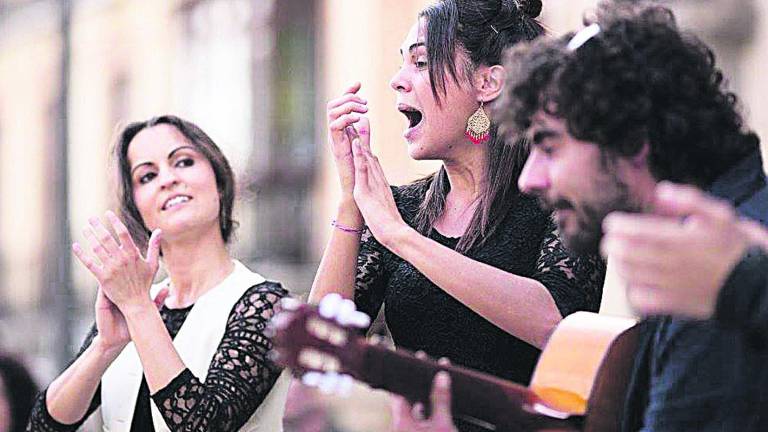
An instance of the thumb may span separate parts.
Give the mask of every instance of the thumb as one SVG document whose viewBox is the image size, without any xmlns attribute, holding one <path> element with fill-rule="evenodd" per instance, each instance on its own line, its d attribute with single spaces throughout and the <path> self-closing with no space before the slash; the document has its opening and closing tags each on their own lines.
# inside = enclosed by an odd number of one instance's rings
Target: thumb
<svg viewBox="0 0 768 432">
<path fill-rule="evenodd" d="M 163 287 L 156 295 L 153 300 L 153 301 L 158 309 L 162 308 L 170 292 L 168 287 Z"/>
<path fill-rule="evenodd" d="M 160 240 L 163 232 L 159 229 L 155 229 L 152 233 L 149 240 L 147 253 L 146 260 L 155 270 L 158 266 L 160 251 Z"/>
<path fill-rule="evenodd" d="M 370 142 L 370 135 L 371 137 L 370 128 L 370 122 L 368 118 L 362 115 L 358 123 L 358 136 L 360 140 L 360 144 L 362 149 L 366 152 L 370 154 L 371 153 Z"/>
<path fill-rule="evenodd" d="M 416 427 L 411 416 L 411 406 L 404 398 L 396 395 L 390 395 L 390 402 L 391 424 L 391 432 L 402 432 L 412 430 Z"/>
<path fill-rule="evenodd" d="M 97 289 L 97 297 L 96 302 L 97 306 L 108 306 L 109 302 L 109 300 L 104 293 L 102 288 L 100 285 Z"/>
</svg>

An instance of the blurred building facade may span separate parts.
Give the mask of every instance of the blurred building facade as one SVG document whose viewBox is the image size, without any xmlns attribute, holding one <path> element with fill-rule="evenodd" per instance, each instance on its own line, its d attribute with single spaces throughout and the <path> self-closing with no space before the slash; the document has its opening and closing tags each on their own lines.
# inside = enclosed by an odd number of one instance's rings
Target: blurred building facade
<svg viewBox="0 0 768 432">
<path fill-rule="evenodd" d="M 59 20 L 63 0 L 0 0 L 0 347 L 25 353 L 37 364 L 40 379 L 49 379 L 59 366 L 50 353 L 58 342 L 49 330 L 64 325 L 50 312 L 60 288 L 46 283 L 52 266 L 72 264 L 74 297 L 67 323 L 73 336 L 72 351 L 92 319 L 95 281 L 67 254 L 51 261 L 50 250 L 68 250 L 69 245 L 51 245 L 56 230 L 67 229 L 76 241 L 89 216 L 97 215 L 114 206 L 109 155 L 112 136 L 118 124 L 171 112 L 198 123 L 219 144 L 233 164 L 240 181 L 239 228 L 233 253 L 299 295 L 307 291 L 325 242 L 338 195 L 337 182 L 325 141 L 325 103 L 353 81 L 362 81 L 362 92 L 369 101 L 374 147 L 392 183 L 401 184 L 434 171 L 436 163 L 409 160 L 402 134 L 406 121 L 395 109 L 395 95 L 387 83 L 400 64 L 399 44 L 427 0 L 71 0 L 71 18 L 67 116 L 57 104 L 61 86 L 62 33 Z M 733 89 L 741 97 L 749 123 L 762 137 L 768 137 L 768 85 L 760 73 L 768 64 L 768 4 L 761 0 L 681 0 L 675 3 L 684 26 L 694 29 L 715 47 Z M 68 118 L 68 184 L 66 226 L 56 226 L 51 216 L 58 211 L 52 185 L 58 119 Z M 555 34 L 579 28 L 584 11 L 595 4 L 595 0 L 544 0 L 543 22 Z M 608 305 L 621 302 L 608 298 Z"/>
</svg>

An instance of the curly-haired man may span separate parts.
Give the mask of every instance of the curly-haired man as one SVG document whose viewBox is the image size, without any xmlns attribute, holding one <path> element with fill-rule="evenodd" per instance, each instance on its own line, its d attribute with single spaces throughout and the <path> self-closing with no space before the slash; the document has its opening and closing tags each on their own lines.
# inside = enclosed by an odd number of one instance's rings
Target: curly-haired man
<svg viewBox="0 0 768 432">
<path fill-rule="evenodd" d="M 732 204 L 740 214 L 764 223 L 768 222 L 768 192 L 757 135 L 746 130 L 736 107 L 736 96 L 724 90 L 722 73 L 715 67 L 713 53 L 695 37 L 678 30 L 671 11 L 659 6 L 634 6 L 626 3 L 600 6 L 595 22 L 576 34 L 553 40 L 541 40 L 509 52 L 506 64 L 509 76 L 503 98 L 497 107 L 497 118 L 508 134 L 528 134 L 533 147 L 519 180 L 520 190 L 538 195 L 544 204 L 554 209 L 561 234 L 569 247 L 582 252 L 596 251 L 603 235 L 603 220 L 611 211 L 652 212 L 659 181 L 669 181 L 697 186 Z M 647 317 L 641 324 L 643 333 L 636 357 L 624 414 L 624 431 L 747 431 L 768 430 L 768 349 L 745 328 L 710 321 L 690 321 L 669 317 Z"/>
<path fill-rule="evenodd" d="M 494 112 L 502 130 L 511 136 L 528 135 L 532 148 L 518 182 L 521 190 L 539 196 L 543 204 L 554 209 L 562 238 L 574 251 L 596 252 L 607 228 L 609 238 L 645 216 L 655 216 L 668 229 L 670 215 L 685 229 L 692 248 L 714 246 L 705 253 L 721 253 L 722 263 L 712 262 L 708 273 L 729 274 L 712 320 L 695 321 L 663 316 L 648 317 L 640 323 L 641 334 L 625 403 L 621 431 L 768 431 L 768 348 L 765 336 L 767 263 L 768 232 L 756 224 L 768 225 L 768 189 L 757 136 L 744 128 L 734 95 L 724 90 L 722 73 L 715 67 L 713 52 L 696 38 L 679 30 L 669 9 L 658 6 L 620 2 L 601 4 L 594 22 L 578 33 L 513 48 L 506 58 L 507 84 Z M 404 430 L 442 432 L 455 430 L 450 421 L 450 379 L 440 372 L 432 389 L 433 417 L 408 424 Z M 645 268 L 658 276 L 660 257 L 643 251 L 660 251 L 657 245 L 643 244 L 632 257 L 633 270 Z M 660 309 L 700 318 L 712 317 L 714 304 L 704 307 L 656 307 Z M 728 240 L 727 228 L 732 227 L 731 245 L 714 245 L 713 241 L 691 241 L 691 233 Z M 764 249 L 751 248 L 745 257 L 747 231 L 758 231 Z M 395 407 L 395 416 L 408 417 L 410 406 L 402 400 Z M 662 232 L 646 237 L 648 243 L 670 240 Z M 697 190 L 702 188 L 730 205 L 708 199 Z M 702 220 L 717 222 L 718 232 L 708 231 Z M 739 220 L 733 209 L 754 221 Z M 762 327 L 762 334 L 754 333 L 755 323 Z M 736 295 L 735 286 L 749 289 Z"/>
</svg>

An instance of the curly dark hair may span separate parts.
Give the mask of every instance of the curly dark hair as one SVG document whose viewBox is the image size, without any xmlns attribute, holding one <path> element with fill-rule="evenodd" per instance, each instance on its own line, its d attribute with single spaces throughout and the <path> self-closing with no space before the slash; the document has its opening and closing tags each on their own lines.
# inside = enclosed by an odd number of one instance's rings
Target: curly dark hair
<svg viewBox="0 0 768 432">
<path fill-rule="evenodd" d="M 568 50 L 567 45 L 573 34 L 513 48 L 504 56 L 509 79 L 494 114 L 507 136 L 523 135 L 531 124 L 532 117 L 540 110 L 565 120 L 569 134 L 580 140 L 591 142 L 616 155 L 627 157 L 638 154 L 646 143 L 649 147 L 648 164 L 652 174 L 658 179 L 687 183 L 705 187 L 744 157 L 759 148 L 759 139 L 753 132 L 745 130 L 735 95 L 726 90 L 722 72 L 716 67 L 714 53 L 695 36 L 679 30 L 672 12 L 659 4 L 601 3 L 598 8 L 595 22 L 600 26 L 600 32 L 575 50 Z"/>
</svg>

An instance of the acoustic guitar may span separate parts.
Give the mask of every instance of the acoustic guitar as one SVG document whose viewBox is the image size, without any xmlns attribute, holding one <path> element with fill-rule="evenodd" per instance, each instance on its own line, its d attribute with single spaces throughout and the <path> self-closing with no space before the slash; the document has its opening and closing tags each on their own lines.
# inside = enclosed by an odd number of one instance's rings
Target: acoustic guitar
<svg viewBox="0 0 768 432">
<path fill-rule="evenodd" d="M 402 349 L 395 350 L 370 342 L 360 335 L 360 329 L 339 323 L 337 319 L 322 316 L 315 306 L 295 303 L 276 315 L 272 326 L 275 361 L 292 369 L 298 376 L 312 371 L 333 374 L 346 374 L 373 387 L 401 395 L 411 402 L 422 402 L 427 408 L 434 375 L 441 370 L 447 371 L 451 377 L 452 409 L 454 416 L 499 431 L 573 431 L 606 432 L 619 430 L 621 409 L 638 336 L 635 320 L 603 316 L 586 312 L 577 312 L 565 318 L 554 331 L 539 359 L 531 382 L 528 387 L 484 373 L 453 365 L 443 365 L 431 359 L 418 358 L 412 353 Z"/>
</svg>

